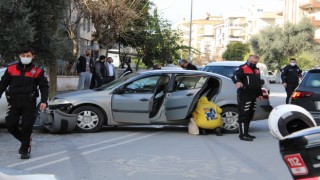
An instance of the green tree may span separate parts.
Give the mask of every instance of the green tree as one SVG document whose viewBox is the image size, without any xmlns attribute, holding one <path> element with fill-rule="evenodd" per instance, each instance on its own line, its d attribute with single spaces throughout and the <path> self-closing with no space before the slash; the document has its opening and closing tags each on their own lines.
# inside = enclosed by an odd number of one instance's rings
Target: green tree
<svg viewBox="0 0 320 180">
<path fill-rule="evenodd" d="M 287 64 L 290 57 L 299 56 L 302 52 L 307 52 L 307 54 L 314 54 L 315 49 L 317 46 L 313 40 L 314 34 L 314 29 L 307 18 L 304 18 L 297 24 L 286 23 L 283 29 L 279 27 L 269 27 L 260 31 L 259 33 L 251 38 L 250 42 L 252 49 L 256 54 L 260 56 L 263 62 L 267 64 L 270 69 L 278 69 Z M 304 57 L 315 58 L 315 56 L 308 56 L 304 55 Z M 312 61 L 315 59 L 309 59 Z"/>
<path fill-rule="evenodd" d="M 222 58 L 225 60 L 233 60 L 235 61 L 240 60 L 244 60 L 245 55 L 250 52 L 249 45 L 250 44 L 244 44 L 240 42 L 231 42 L 231 43 L 227 45 L 227 48 L 225 52 L 223 53 Z"/>
<path fill-rule="evenodd" d="M 20 1 L 4 0 L 0 0 L 0 41 L 2 45 L 0 48 L 0 53 L 2 57 L 6 62 L 10 62 L 14 60 L 17 56 L 16 51 L 21 48 L 21 46 L 28 44 L 33 41 L 34 35 L 34 27 L 30 23 L 29 25 L 31 13 L 30 12 L 30 8 L 25 7 L 26 1 L 22 0 Z"/>
<path fill-rule="evenodd" d="M 30 23 L 31 23 L 35 30 L 35 39 L 32 44 L 35 49 L 36 53 L 37 60 L 43 63 L 47 68 L 49 72 L 50 85 L 50 89 L 49 96 L 51 97 L 56 94 L 57 88 L 57 67 L 56 63 L 58 58 L 63 58 L 61 53 L 65 47 L 63 42 L 62 44 L 64 38 L 60 36 L 59 29 L 62 23 L 61 21 L 64 15 L 62 14 L 67 6 L 65 0 L 48 1 L 36 0 L 28 0 L 28 6 L 31 10 L 32 14 Z"/>
<path fill-rule="evenodd" d="M 172 30 L 171 25 L 167 20 L 165 20 L 158 15 L 157 9 L 155 9 L 152 14 L 148 20 L 148 25 L 144 32 L 146 32 L 144 44 L 140 48 L 143 53 L 143 58 L 142 60 L 147 67 L 151 67 L 153 64 L 158 63 L 164 66 L 169 58 L 174 59 L 179 58 L 179 54 L 180 50 L 186 50 L 189 48 L 178 43 L 181 42 L 181 32 Z"/>
</svg>

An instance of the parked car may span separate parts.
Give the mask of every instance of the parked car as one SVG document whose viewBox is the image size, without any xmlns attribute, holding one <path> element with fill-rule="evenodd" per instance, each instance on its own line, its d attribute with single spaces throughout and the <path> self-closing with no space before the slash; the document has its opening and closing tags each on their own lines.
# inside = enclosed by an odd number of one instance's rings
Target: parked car
<svg viewBox="0 0 320 180">
<path fill-rule="evenodd" d="M 300 106 L 304 108 L 311 113 L 317 124 L 318 125 L 320 125 L 320 69 L 312 69 L 307 72 L 299 85 L 295 90 L 292 95 L 290 99 L 290 103 L 293 104 Z"/>
<path fill-rule="evenodd" d="M 268 75 L 267 78 L 270 83 L 276 83 L 276 76 L 272 71 L 268 71 Z"/>
<path fill-rule="evenodd" d="M 198 99 L 202 96 L 206 96 L 213 101 L 223 109 L 222 116 L 224 124 L 224 130 L 227 132 L 238 132 L 238 115 L 236 90 L 231 79 L 221 75 L 202 71 L 180 70 L 152 70 L 140 72 L 132 73 L 94 90 L 85 90 L 66 93 L 57 95 L 49 101 L 47 112 L 50 117 L 51 112 L 61 111 L 66 114 L 77 114 L 76 130 L 80 132 L 95 132 L 100 130 L 102 126 L 116 126 L 132 124 L 171 125 L 187 125 L 190 117 L 196 106 Z M 266 119 L 271 110 L 268 93 L 264 89 L 264 99 L 260 101 L 259 105 L 255 114 L 255 119 Z M 71 124 L 72 118 L 64 117 L 59 118 L 53 117 L 55 122 L 68 119 Z"/>
<path fill-rule="evenodd" d="M 5 123 L 5 119 L 7 112 L 8 108 L 8 104 L 4 93 L 3 93 L 1 98 L 0 99 L 0 124 L 4 124 Z M 6 70 L 6 68 L 0 68 L 0 79 L 3 76 Z"/>
<path fill-rule="evenodd" d="M 212 62 L 206 65 L 204 69 L 202 70 L 204 71 L 216 73 L 230 78 L 232 77 L 236 69 L 241 65 L 245 63 L 244 61 L 221 61 L 219 62 Z M 269 82 L 267 78 L 267 74 L 268 70 L 265 64 L 262 63 L 258 63 L 257 66 L 260 70 L 261 74 L 261 79 L 262 79 L 264 83 L 263 88 L 265 88 L 268 92 L 270 95 L 270 86 Z"/>
</svg>

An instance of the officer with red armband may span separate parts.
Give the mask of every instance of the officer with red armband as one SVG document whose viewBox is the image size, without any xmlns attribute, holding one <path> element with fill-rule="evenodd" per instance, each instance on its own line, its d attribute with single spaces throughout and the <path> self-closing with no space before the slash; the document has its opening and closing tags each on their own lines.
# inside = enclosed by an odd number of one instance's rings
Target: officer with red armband
<svg viewBox="0 0 320 180">
<path fill-rule="evenodd" d="M 259 57 L 255 55 L 250 55 L 246 63 L 240 66 L 235 72 L 232 79 L 235 84 L 237 89 L 237 93 L 239 117 L 238 121 L 239 125 L 239 136 L 240 140 L 248 141 L 252 141 L 256 137 L 249 134 L 249 126 L 252 119 L 254 115 L 256 104 L 256 98 L 263 99 L 261 87 L 262 87 L 262 84 L 260 76 L 260 70 L 256 66 L 257 62 L 258 64 Z"/>
<path fill-rule="evenodd" d="M 36 119 L 37 107 L 36 100 L 39 95 L 38 88 L 41 94 L 40 110 L 45 110 L 47 105 L 49 86 L 44 70 L 40 68 L 35 66 L 32 62 L 34 55 L 34 50 L 29 47 L 23 47 L 19 52 L 19 56 L 20 62 L 9 65 L 1 79 L 0 84 L 0 98 L 6 90 L 6 94 L 9 105 L 8 112 L 6 118 L 6 124 L 9 132 L 17 139 L 22 143 L 19 149 L 19 154 L 21 154 L 21 159 L 29 159 L 31 150 L 31 137 L 33 130 L 33 126 Z M 18 124 L 21 119 L 21 125 Z"/>
</svg>

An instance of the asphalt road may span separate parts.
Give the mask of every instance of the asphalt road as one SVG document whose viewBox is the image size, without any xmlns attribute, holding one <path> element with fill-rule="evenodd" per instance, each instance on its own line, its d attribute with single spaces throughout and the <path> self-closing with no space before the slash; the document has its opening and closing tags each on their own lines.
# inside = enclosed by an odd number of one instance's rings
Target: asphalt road
<svg viewBox="0 0 320 180">
<path fill-rule="evenodd" d="M 279 153 L 278 140 L 272 137 L 269 131 L 267 120 L 252 122 L 251 133 L 258 137 L 252 142 L 240 141 L 237 134 L 225 134 L 219 137 L 212 134 L 205 136 L 198 136 L 188 135 L 186 127 L 138 127 L 104 128 L 100 133 L 84 134 L 77 133 L 57 135 L 35 132 L 33 138 L 32 158 L 28 160 L 21 160 L 18 153 L 19 143 L 7 133 L 5 129 L 0 129 L 0 167 L 5 167 L 24 170 L 39 173 L 54 174 L 62 180 L 83 180 L 87 179 L 100 180 L 108 179 L 113 180 L 131 179 L 136 180 L 160 180 L 165 179 L 169 180 L 202 179 L 220 179 L 235 180 L 242 179 L 281 180 L 292 179 L 288 170 Z M 271 85 L 271 103 L 276 106 L 285 102 L 285 96 L 284 89 L 279 85 Z"/>
</svg>

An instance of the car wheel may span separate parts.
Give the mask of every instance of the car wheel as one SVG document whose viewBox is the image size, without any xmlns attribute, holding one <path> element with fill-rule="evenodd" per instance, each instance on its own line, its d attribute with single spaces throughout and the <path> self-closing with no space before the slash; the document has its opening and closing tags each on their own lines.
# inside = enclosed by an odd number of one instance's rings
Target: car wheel
<svg viewBox="0 0 320 180">
<path fill-rule="evenodd" d="M 237 133 L 239 131 L 239 127 L 238 120 L 239 116 L 238 109 L 235 107 L 226 107 L 222 108 L 221 118 L 223 122 L 223 128 L 225 132 L 230 133 Z"/>
<path fill-rule="evenodd" d="M 78 132 L 86 133 L 90 133 L 99 131 L 101 128 L 103 124 L 104 120 L 104 116 L 102 112 L 98 108 L 91 106 L 82 106 L 80 107 L 75 109 L 72 113 L 74 114 L 78 114 L 77 124 L 76 129 Z"/>
</svg>

